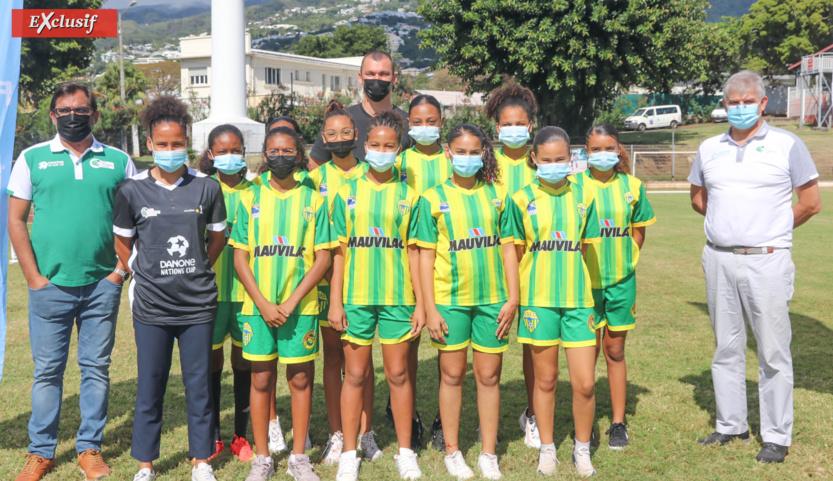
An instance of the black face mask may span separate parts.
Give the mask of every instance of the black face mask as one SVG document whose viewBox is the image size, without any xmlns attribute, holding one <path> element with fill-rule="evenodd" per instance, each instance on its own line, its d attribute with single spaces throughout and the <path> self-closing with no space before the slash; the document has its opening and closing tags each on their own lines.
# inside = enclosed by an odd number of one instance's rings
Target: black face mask
<svg viewBox="0 0 833 481">
<path fill-rule="evenodd" d="M 339 158 L 344 158 L 348 156 L 353 150 L 355 146 L 355 140 L 346 141 L 328 142 L 324 143 L 324 147 L 326 151 Z"/>
<path fill-rule="evenodd" d="M 297 157 L 295 156 L 275 155 L 277 156 L 267 156 L 267 166 L 274 176 L 281 180 L 285 179 L 292 174 L 297 166 Z"/>
<path fill-rule="evenodd" d="M 389 95 L 391 90 L 391 82 L 379 79 L 365 79 L 363 83 L 363 90 L 369 99 L 375 102 L 379 102 Z"/>
<path fill-rule="evenodd" d="M 92 132 L 91 115 L 81 115 L 73 112 L 68 115 L 61 116 L 56 118 L 57 130 L 61 138 L 68 142 L 79 142 L 84 140 L 89 137 Z"/>
</svg>

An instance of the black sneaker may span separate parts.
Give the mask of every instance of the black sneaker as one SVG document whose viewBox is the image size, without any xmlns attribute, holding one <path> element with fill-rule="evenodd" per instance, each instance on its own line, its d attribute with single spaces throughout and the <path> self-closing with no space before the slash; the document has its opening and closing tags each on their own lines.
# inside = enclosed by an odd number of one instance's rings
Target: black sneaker
<svg viewBox="0 0 833 481">
<path fill-rule="evenodd" d="M 768 442 L 764 442 L 761 449 L 756 457 L 756 461 L 764 463 L 783 463 L 788 452 L 788 447 L 777 444 Z"/>
<path fill-rule="evenodd" d="M 392 411 L 390 396 L 388 396 L 387 404 L 385 409 L 386 411 L 386 417 L 390 423 L 394 426 L 394 430 L 395 428 L 395 424 Z"/>
<path fill-rule="evenodd" d="M 615 450 L 621 450 L 629 444 L 629 440 L 626 426 L 622 423 L 613 423 L 606 432 L 609 436 L 609 448 Z"/>
<path fill-rule="evenodd" d="M 434 420 L 431 427 L 432 433 L 432 447 L 438 451 L 445 452 L 445 444 L 442 424 L 441 420 L 438 415 Z"/>
<path fill-rule="evenodd" d="M 420 415 L 417 411 L 417 418 L 412 420 L 411 447 L 412 450 L 422 449 L 422 437 L 424 433 L 424 424 L 421 419 Z"/>
<path fill-rule="evenodd" d="M 701 445 L 705 446 L 714 444 L 718 444 L 722 446 L 734 440 L 738 439 L 748 443 L 749 440 L 749 433 L 748 429 L 746 432 L 740 434 L 732 435 L 715 432 L 705 438 L 697 440 Z"/>
</svg>

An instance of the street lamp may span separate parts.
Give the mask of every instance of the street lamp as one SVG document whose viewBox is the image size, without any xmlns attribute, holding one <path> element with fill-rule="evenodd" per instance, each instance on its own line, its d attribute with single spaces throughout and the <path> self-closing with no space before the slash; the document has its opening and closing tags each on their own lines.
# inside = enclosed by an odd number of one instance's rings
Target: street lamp
<svg viewBox="0 0 833 481">
<path fill-rule="evenodd" d="M 132 0 L 128 6 L 119 12 L 118 17 L 118 27 L 119 49 L 120 79 L 120 99 L 123 107 L 125 104 L 125 85 L 124 76 L 123 53 L 122 15 L 125 11 L 137 4 L 137 0 Z M 125 145 L 124 132 L 123 127 L 121 130 L 121 146 L 122 150 L 126 149 Z"/>
</svg>

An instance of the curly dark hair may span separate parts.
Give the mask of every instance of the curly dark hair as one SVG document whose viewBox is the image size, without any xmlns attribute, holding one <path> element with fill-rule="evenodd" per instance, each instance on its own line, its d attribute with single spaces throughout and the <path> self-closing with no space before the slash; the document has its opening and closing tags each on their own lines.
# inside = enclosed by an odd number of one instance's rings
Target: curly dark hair
<svg viewBox="0 0 833 481">
<path fill-rule="evenodd" d="M 239 140 L 245 153 L 245 141 L 242 132 L 235 126 L 231 124 L 221 124 L 210 131 L 207 141 L 207 147 L 198 160 L 197 164 L 199 171 L 207 175 L 212 176 L 216 174 L 217 170 L 214 166 L 214 162 L 208 153 L 214 149 L 214 143 L 219 136 L 226 134 L 230 134 L 236 136 Z M 245 177 L 247 170 L 245 166 L 239 173 L 241 178 Z"/>
<path fill-rule="evenodd" d="M 484 109 L 487 117 L 499 122 L 502 111 L 506 108 L 512 106 L 522 107 L 527 114 L 531 122 L 533 122 L 537 113 L 537 103 L 534 95 L 530 89 L 514 83 L 511 83 L 503 87 L 492 90 L 486 103 Z"/>
<path fill-rule="evenodd" d="M 566 131 L 561 128 L 553 126 L 546 126 L 539 130 L 539 132 L 534 137 L 531 151 L 537 156 L 539 145 L 546 144 L 553 142 L 564 142 L 567 146 L 569 152 L 570 145 L 570 138 Z M 532 159 L 530 155 L 526 161 L 528 166 L 537 171 L 537 164 Z"/>
<path fill-rule="evenodd" d="M 347 117 L 350 121 L 353 128 L 355 128 L 355 124 L 353 119 L 350 113 L 346 110 L 341 102 L 337 99 L 333 97 L 325 107 L 324 112 L 324 120 L 322 124 L 322 133 L 328 119 L 339 116 Z"/>
<path fill-rule="evenodd" d="M 171 95 L 162 95 L 149 103 L 145 109 L 141 112 L 140 116 L 144 128 L 148 130 L 151 137 L 153 133 L 153 128 L 160 123 L 165 122 L 170 122 L 179 124 L 186 133 L 192 121 L 192 117 L 186 104 L 176 97 Z"/>
<path fill-rule="evenodd" d="M 273 137 L 279 135 L 284 135 L 292 138 L 295 144 L 295 148 L 298 152 L 299 160 L 298 166 L 299 170 L 308 171 L 308 160 L 305 147 L 305 144 L 302 136 L 289 127 L 279 126 L 269 131 L 265 137 L 262 149 L 263 155 L 266 156 L 267 146 L 269 140 Z M 257 174 L 260 175 L 268 171 L 268 167 L 265 161 L 262 162 L 257 171 Z"/>
<path fill-rule="evenodd" d="M 482 148 L 482 157 L 483 167 L 475 174 L 475 178 L 480 181 L 490 185 L 494 184 L 498 180 L 499 174 L 499 168 L 494 153 L 494 149 L 492 143 L 478 126 L 471 124 L 460 124 L 451 129 L 448 135 L 447 143 L 450 151 L 450 146 L 453 141 L 465 134 L 475 135 L 480 139 Z"/>
<path fill-rule="evenodd" d="M 623 174 L 628 174 L 630 171 L 630 158 L 628 153 L 620 141 L 620 133 L 611 123 L 601 123 L 592 126 L 586 133 L 586 143 L 589 143 L 589 139 L 594 135 L 601 135 L 613 137 L 619 145 L 619 161 L 614 167 L 615 172 Z"/>
<path fill-rule="evenodd" d="M 397 136 L 397 139 L 401 141 L 404 130 L 403 120 L 399 113 L 392 109 L 390 110 L 386 110 L 379 112 L 370 120 L 368 128 L 368 136 L 373 129 L 379 127 L 388 127 L 394 130 Z"/>
</svg>

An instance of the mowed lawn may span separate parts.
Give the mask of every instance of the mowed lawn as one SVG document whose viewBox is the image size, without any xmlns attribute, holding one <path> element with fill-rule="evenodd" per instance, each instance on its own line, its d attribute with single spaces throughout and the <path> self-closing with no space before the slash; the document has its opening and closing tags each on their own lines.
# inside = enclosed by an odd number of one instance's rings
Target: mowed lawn
<svg viewBox="0 0 833 481">
<path fill-rule="evenodd" d="M 691 210 L 686 194 L 657 194 L 650 196 L 660 222 L 649 229 L 639 269 L 638 328 L 630 333 L 627 348 L 629 375 L 627 410 L 631 446 L 622 452 L 608 450 L 604 433 L 612 420 L 604 361 L 598 366 L 596 436 L 602 443 L 594 449 L 593 462 L 601 479 L 718 479 L 747 480 L 824 479 L 833 478 L 833 437 L 829 428 L 833 414 L 833 341 L 831 251 L 833 236 L 833 190 L 825 190 L 822 195 L 826 210 L 796 231 L 793 253 L 797 271 L 795 297 L 791 305 L 795 370 L 795 425 L 792 449 L 784 465 L 758 465 L 753 459 L 760 447 L 757 369 L 754 338 L 749 335 L 747 372 L 752 442 L 704 448 L 695 441 L 714 430 L 714 399 L 709 365 L 713 352 L 713 338 L 707 314 L 700 258 L 704 240 L 702 218 Z M 9 280 L 8 333 L 5 370 L 0 389 L 0 479 L 13 479 L 21 466 L 28 441 L 27 424 L 30 414 L 31 361 L 27 323 L 27 289 L 18 265 L 11 265 Z M 136 388 L 136 358 L 131 319 L 126 301 L 122 305 L 111 373 L 110 418 L 103 452 L 113 468 L 113 479 L 130 480 L 137 469 L 137 462 L 130 457 L 132 418 Z M 526 402 L 521 365 L 521 346 L 514 343 L 504 357 L 499 454 L 501 467 L 506 480 L 534 479 L 538 452 L 524 446 L 517 419 Z M 156 465 L 160 480 L 190 480 L 184 394 L 176 358 L 166 397 L 161 458 Z M 45 479 L 58 480 L 82 480 L 75 463 L 74 434 L 79 422 L 79 373 L 73 352 L 66 375 L 56 472 Z M 360 479 L 399 479 L 392 457 L 396 452 L 394 431 L 383 415 L 387 393 L 378 346 L 375 352 L 376 372 L 375 432 L 386 456 L 373 464 L 363 463 Z M 572 421 L 569 379 L 563 354 L 557 391 L 556 430 L 560 478 L 578 478 L 570 461 Z M 427 425 L 437 411 L 436 355 L 425 335 L 421 347 L 418 406 Z M 474 466 L 480 447 L 475 438 L 478 425 L 473 377 L 468 373 L 460 445 L 470 465 Z M 319 359 L 312 421 L 313 461 L 317 463 L 328 436 Z M 213 463 L 219 480 L 243 480 L 250 469 L 226 452 Z M 429 449 L 421 451 L 419 461 L 427 479 L 448 480 L 441 454 Z M 228 443 L 232 427 L 231 369 L 225 365 L 222 433 Z M 278 387 L 278 410 L 285 433 L 291 431 L 288 390 L 283 380 Z M 285 473 L 287 454 L 277 456 L 276 479 L 290 479 Z M 315 466 L 322 479 L 335 479 L 336 467 Z"/>
</svg>

